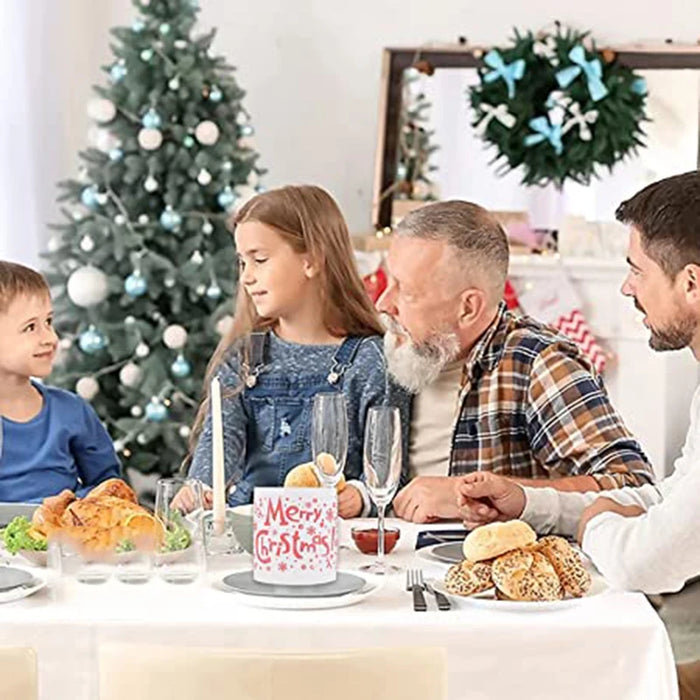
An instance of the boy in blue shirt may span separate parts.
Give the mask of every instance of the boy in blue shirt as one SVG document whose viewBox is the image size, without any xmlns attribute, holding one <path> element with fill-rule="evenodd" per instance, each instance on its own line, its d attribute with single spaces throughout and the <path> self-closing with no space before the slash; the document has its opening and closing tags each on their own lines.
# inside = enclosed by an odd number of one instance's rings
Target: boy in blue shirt
<svg viewBox="0 0 700 700">
<path fill-rule="evenodd" d="M 102 481 L 120 475 L 120 466 L 110 438 L 92 407 L 79 397 L 69 392 L 32 381 L 32 377 L 43 378 L 50 374 L 58 340 L 52 321 L 53 313 L 48 284 L 41 274 L 21 265 L 0 260 L 0 502 L 36 502 L 70 488 L 80 497 Z"/>
</svg>

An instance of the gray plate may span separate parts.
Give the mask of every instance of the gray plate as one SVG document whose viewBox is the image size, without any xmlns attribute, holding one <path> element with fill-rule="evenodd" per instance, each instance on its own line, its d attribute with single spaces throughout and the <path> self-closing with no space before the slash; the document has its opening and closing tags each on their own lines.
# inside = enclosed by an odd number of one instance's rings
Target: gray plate
<svg viewBox="0 0 700 700">
<path fill-rule="evenodd" d="M 279 585 L 256 582 L 253 578 L 252 569 L 227 575 L 223 580 L 224 585 L 237 592 L 251 595 L 273 597 L 306 598 L 335 597 L 353 593 L 362 589 L 366 581 L 359 576 L 342 572 L 338 573 L 336 581 L 324 584 L 302 585 Z"/>
<path fill-rule="evenodd" d="M 0 528 L 3 528 L 7 526 L 11 520 L 18 516 L 24 516 L 31 521 L 34 512 L 38 506 L 37 504 L 11 503 L 5 502 L 0 502 Z"/>
<path fill-rule="evenodd" d="M 6 566 L 0 567 L 0 592 L 8 591 L 21 586 L 31 586 L 35 581 L 34 577 L 29 573 L 23 570 Z"/>
<path fill-rule="evenodd" d="M 464 560 L 463 547 L 463 543 L 462 541 L 456 542 L 440 544 L 433 547 L 430 552 L 431 556 L 441 561 L 449 563 L 458 563 Z"/>
</svg>

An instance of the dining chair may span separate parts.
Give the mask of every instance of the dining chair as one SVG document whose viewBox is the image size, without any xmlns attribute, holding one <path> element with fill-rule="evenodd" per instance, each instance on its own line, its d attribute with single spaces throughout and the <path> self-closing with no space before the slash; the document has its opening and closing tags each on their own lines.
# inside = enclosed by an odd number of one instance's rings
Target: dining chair
<svg viewBox="0 0 700 700">
<path fill-rule="evenodd" d="M 101 646 L 99 653 L 99 700 L 269 700 L 359 700 L 446 700 L 447 686 L 445 649 L 436 647 L 376 648 L 318 653 L 263 652 L 230 649 L 169 646 L 143 646 L 127 644 Z"/>
<path fill-rule="evenodd" d="M 36 655 L 33 649 L 26 647 L 0 647 L 0 699 L 5 700 L 37 700 L 38 696 L 37 669 Z"/>
</svg>

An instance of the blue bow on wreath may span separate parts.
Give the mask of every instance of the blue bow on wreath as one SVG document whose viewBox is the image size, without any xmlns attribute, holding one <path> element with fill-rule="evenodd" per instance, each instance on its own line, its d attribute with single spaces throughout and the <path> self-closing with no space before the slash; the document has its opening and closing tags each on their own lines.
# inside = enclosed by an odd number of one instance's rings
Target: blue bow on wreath
<svg viewBox="0 0 700 700">
<path fill-rule="evenodd" d="M 563 152 L 562 135 L 562 126 L 559 124 L 555 125 L 551 125 L 546 117 L 538 117 L 530 120 L 529 123 L 530 128 L 538 133 L 527 135 L 524 140 L 525 146 L 533 146 L 545 141 L 549 142 L 558 156 Z"/>
<path fill-rule="evenodd" d="M 586 60 L 584 46 L 578 45 L 571 49 L 568 55 L 569 59 L 576 65 L 559 70 L 556 74 L 556 78 L 558 83 L 561 88 L 566 88 L 583 72 L 586 78 L 590 96 L 593 101 L 598 101 L 606 97 L 609 91 L 602 80 L 602 68 L 599 59 Z"/>
<path fill-rule="evenodd" d="M 518 59 L 507 65 L 497 50 L 490 50 L 484 57 L 484 63 L 494 69 L 483 76 L 484 82 L 493 82 L 501 78 L 507 83 L 508 93 L 509 100 L 513 98 L 515 93 L 515 82 L 523 77 L 525 70 L 525 61 L 522 59 Z"/>
</svg>

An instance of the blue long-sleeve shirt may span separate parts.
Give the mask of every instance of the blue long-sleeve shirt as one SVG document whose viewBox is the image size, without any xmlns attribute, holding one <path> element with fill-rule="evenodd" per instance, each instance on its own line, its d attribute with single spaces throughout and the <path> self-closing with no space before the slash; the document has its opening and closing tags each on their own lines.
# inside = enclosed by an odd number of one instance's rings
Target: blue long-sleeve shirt
<svg viewBox="0 0 700 700">
<path fill-rule="evenodd" d="M 120 465 L 109 436 L 92 407 L 75 394 L 53 387 L 32 383 L 42 396 L 43 404 L 39 413 L 28 422 L 18 422 L 2 417 L 0 449 L 0 502 L 37 502 L 46 497 L 60 493 L 64 489 L 69 489 L 81 496 L 106 479 L 120 476 Z"/>
</svg>

